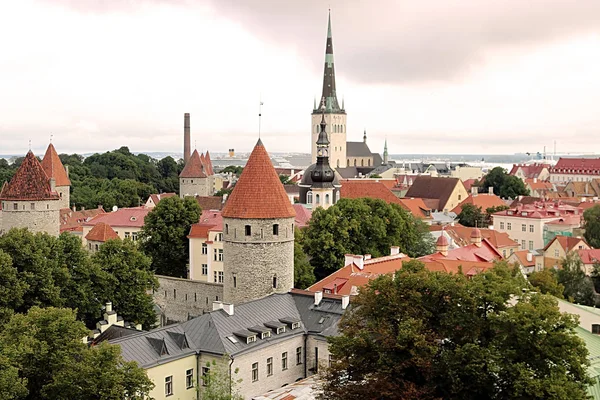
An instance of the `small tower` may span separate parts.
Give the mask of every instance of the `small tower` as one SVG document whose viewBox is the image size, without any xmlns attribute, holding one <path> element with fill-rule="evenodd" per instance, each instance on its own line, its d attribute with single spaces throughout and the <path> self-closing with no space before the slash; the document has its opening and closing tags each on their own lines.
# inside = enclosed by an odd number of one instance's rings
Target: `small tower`
<svg viewBox="0 0 600 400">
<path fill-rule="evenodd" d="M 224 240 L 223 247 L 224 290 L 223 297 L 224 301 L 235 304 L 242 303 L 274 293 L 286 293 L 294 286 L 294 223 L 296 214 L 281 183 L 264 146 L 259 138 L 243 171 L 222 212 Z"/>
<path fill-rule="evenodd" d="M 315 104 L 313 110 L 311 118 L 312 122 L 311 127 L 311 163 L 315 164 L 317 156 L 317 149 L 316 144 L 320 131 L 320 122 L 322 118 L 321 106 L 325 106 L 325 117 L 330 143 L 330 161 L 334 168 L 346 167 L 346 113 L 343 106 L 340 108 L 337 96 L 336 88 L 331 21 L 331 17 L 329 14 L 328 23 L 322 92 L 321 99 L 321 104 Z"/>
<path fill-rule="evenodd" d="M 384 147 L 383 158 L 383 164 L 386 165 L 388 164 L 388 154 L 387 139 L 385 139 Z"/>
<path fill-rule="evenodd" d="M 208 151 L 206 156 L 200 154 L 195 149 L 179 176 L 180 180 L 180 189 L 179 193 L 181 198 L 188 196 L 212 196 L 214 191 L 213 184 L 213 176 L 212 163 Z"/>
<path fill-rule="evenodd" d="M 366 145 L 367 141 L 367 136 L 366 129 L 364 130 L 363 139 L 363 143 L 365 143 Z"/>
<path fill-rule="evenodd" d="M 444 256 L 448 255 L 449 244 L 448 239 L 445 237 L 443 229 L 442 232 L 441 236 L 437 239 L 436 244 L 436 251 L 440 253 Z"/>
<path fill-rule="evenodd" d="M 47 176 L 55 181 L 56 192 L 57 192 L 60 198 L 59 205 L 61 209 L 66 208 L 70 208 L 70 187 L 71 183 L 68 174 L 63 165 L 52 143 L 50 143 L 45 154 L 41 164 Z"/>
<path fill-rule="evenodd" d="M 470 242 L 476 246 L 479 247 L 481 247 L 482 240 L 482 236 L 481 232 L 478 228 L 474 228 L 471 233 L 470 238 Z"/>
<path fill-rule="evenodd" d="M 335 177 L 334 173 L 329 164 L 329 147 L 330 143 L 327 136 L 325 118 L 323 114 L 320 126 L 321 130 L 317 142 L 317 161 L 314 169 L 310 172 L 311 176 L 312 184 L 311 188 L 314 206 L 326 209 L 332 205 L 335 201 L 334 196 L 334 187 L 333 182 Z"/>
<path fill-rule="evenodd" d="M 4 183 L 0 195 L 0 200 L 2 204 L 2 231 L 6 232 L 12 228 L 27 228 L 33 232 L 44 232 L 58 237 L 60 225 L 59 219 L 60 205 L 60 197 L 56 190 L 54 178 L 49 178 L 41 164 L 30 149 L 22 163 L 9 183 Z"/>
</svg>

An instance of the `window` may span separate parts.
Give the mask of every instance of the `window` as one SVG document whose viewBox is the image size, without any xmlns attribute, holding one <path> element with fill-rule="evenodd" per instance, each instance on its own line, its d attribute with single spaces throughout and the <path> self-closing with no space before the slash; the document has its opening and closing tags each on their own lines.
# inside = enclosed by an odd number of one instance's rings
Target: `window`
<svg viewBox="0 0 600 400">
<path fill-rule="evenodd" d="M 214 261 L 223 261 L 223 249 L 214 249 Z"/>
<path fill-rule="evenodd" d="M 302 347 L 297 347 L 296 350 L 296 365 L 298 365 L 302 364 Z"/>
<path fill-rule="evenodd" d="M 315 196 L 315 204 L 320 204 L 320 196 L 321 195 L 317 194 Z"/>
<path fill-rule="evenodd" d="M 234 288 L 237 287 L 237 277 L 234 273 L 233 278 L 233 286 Z"/>
<path fill-rule="evenodd" d="M 224 275 L 223 276 L 223 271 L 214 271 L 214 282 L 217 283 L 223 283 L 223 279 Z"/>
<path fill-rule="evenodd" d="M 13 203 L 13 210 L 18 210 L 18 204 L 17 203 Z"/>
<path fill-rule="evenodd" d="M 281 360 L 282 370 L 287 370 L 288 366 L 287 361 L 287 352 L 284 352 L 283 351 Z"/>
<path fill-rule="evenodd" d="M 273 359 L 274 358 L 270 357 L 268 358 L 267 359 L 266 365 L 267 371 L 267 376 L 269 376 L 273 375 Z"/>
<path fill-rule="evenodd" d="M 507 230 L 511 230 L 512 229 L 512 225 L 509 221 L 509 223 L 507 223 Z"/>
<path fill-rule="evenodd" d="M 526 232 L 526 224 L 522 224 L 522 232 Z"/>
<path fill-rule="evenodd" d="M 310 191 L 308 192 L 307 193 L 307 204 L 312 204 L 313 199 L 313 195 L 311 191 Z"/>
<path fill-rule="evenodd" d="M 202 386 L 207 386 L 209 379 L 210 368 L 208 367 L 202 367 Z"/>
<path fill-rule="evenodd" d="M 271 333 L 270 331 L 266 331 L 261 333 L 261 339 L 271 338 L 269 337 L 271 337 Z"/>
<path fill-rule="evenodd" d="M 319 359 L 319 354 L 318 347 L 315 347 L 315 361 L 314 372 L 317 373 L 318 373 Z"/>
<path fill-rule="evenodd" d="M 130 238 L 130 232 L 125 232 L 125 238 Z"/>
<path fill-rule="evenodd" d="M 257 362 L 252 364 L 252 382 L 254 382 L 258 381 L 258 364 Z"/>
<path fill-rule="evenodd" d="M 208 247 L 206 243 L 202 243 L 202 254 L 205 255 L 207 254 Z"/>
<path fill-rule="evenodd" d="M 95 244 L 95 251 L 98 251 L 99 249 L 99 245 L 97 244 Z"/>
<path fill-rule="evenodd" d="M 254 336 L 250 336 L 246 338 L 247 345 L 248 344 L 256 342 L 257 337 L 255 336 L 257 335 L 252 335 Z"/>
<path fill-rule="evenodd" d="M 292 330 L 297 329 L 300 327 L 300 323 L 298 322 L 294 322 L 293 324 L 292 322 L 291 328 Z"/>
<path fill-rule="evenodd" d="M 202 264 L 202 275 L 207 275 L 208 271 L 208 265 L 206 264 Z"/>
<path fill-rule="evenodd" d="M 331 195 L 327 194 L 325 196 L 325 204 L 328 205 L 330 204 L 330 196 Z"/>
<path fill-rule="evenodd" d="M 529 231 L 530 233 L 534 233 L 534 225 L 529 225 Z"/>
<path fill-rule="evenodd" d="M 504 250 L 506 249 L 502 250 L 503 257 L 506 258 L 506 250 Z"/>
<path fill-rule="evenodd" d="M 165 395 L 168 396 L 173 395 L 173 377 L 171 376 L 167 376 L 165 379 Z"/>
<path fill-rule="evenodd" d="M 458 200 L 460 201 L 462 196 L 461 195 L 460 193 L 458 196 Z"/>
<path fill-rule="evenodd" d="M 189 369 L 187 370 L 186 371 L 186 389 L 189 389 L 194 387 L 193 376 L 193 369 Z"/>
<path fill-rule="evenodd" d="M 523 240 L 521 242 L 521 248 L 522 250 L 526 249 L 526 242 L 527 241 Z"/>
<path fill-rule="evenodd" d="M 35 203 L 30 203 L 30 208 L 31 210 L 35 210 Z"/>
<path fill-rule="evenodd" d="M 88 243 L 88 249 L 91 250 L 92 250 L 92 244 L 90 243 Z"/>
<path fill-rule="evenodd" d="M 132 241 L 137 241 L 138 237 L 138 233 L 137 232 L 133 232 L 132 231 L 131 236 Z"/>
<path fill-rule="evenodd" d="M 278 327 L 277 330 L 277 334 L 280 334 L 285 333 L 286 329 L 285 330 L 285 326 L 281 326 L 283 327 Z"/>
<path fill-rule="evenodd" d="M 277 286 L 277 276 L 273 276 L 272 280 L 273 288 L 275 288 L 276 290 Z"/>
<path fill-rule="evenodd" d="M 245 236 L 251 236 L 251 226 L 249 225 L 245 225 Z"/>
<path fill-rule="evenodd" d="M 215 237 L 215 241 L 221 242 L 222 240 L 223 242 L 223 234 L 221 233 L 217 233 Z"/>
<path fill-rule="evenodd" d="M 279 224 L 274 224 L 273 227 L 273 235 L 279 235 Z"/>
<path fill-rule="evenodd" d="M 225 234 L 229 234 L 228 224 L 225 224 Z"/>
<path fill-rule="evenodd" d="M 534 248 L 534 243 L 533 241 L 529 241 L 529 250 L 533 250 Z"/>
</svg>

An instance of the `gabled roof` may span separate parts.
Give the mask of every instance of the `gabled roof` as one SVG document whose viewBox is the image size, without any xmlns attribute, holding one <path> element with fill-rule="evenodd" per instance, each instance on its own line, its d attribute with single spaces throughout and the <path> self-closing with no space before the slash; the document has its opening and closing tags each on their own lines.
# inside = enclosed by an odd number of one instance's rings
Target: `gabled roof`
<svg viewBox="0 0 600 400">
<path fill-rule="evenodd" d="M 399 200 L 402 205 L 411 212 L 414 217 L 424 219 L 434 219 L 431 215 L 431 208 L 427 207 L 423 200 L 419 198 L 400 198 Z"/>
<path fill-rule="evenodd" d="M 250 156 L 236 185 L 223 208 L 223 217 L 249 219 L 253 218 L 264 219 L 287 218 L 296 216 L 294 209 L 272 164 L 269 156 L 261 140 L 259 139 Z"/>
<path fill-rule="evenodd" d="M 572 250 L 576 250 L 581 243 L 587 248 L 591 247 L 587 243 L 584 238 L 578 237 L 570 237 L 561 235 L 557 235 L 545 246 L 543 250 L 546 251 L 556 240 L 566 253 Z"/>
<path fill-rule="evenodd" d="M 296 213 L 295 223 L 297 228 L 303 228 L 307 226 L 308 225 L 308 221 L 311 219 L 312 215 L 312 211 L 307 208 L 302 204 L 294 204 L 293 207 Z"/>
<path fill-rule="evenodd" d="M 198 223 L 192 225 L 189 233 L 188 238 L 208 238 L 208 232 L 223 232 L 223 224 L 222 215 L 221 211 L 215 210 L 203 210 Z"/>
<path fill-rule="evenodd" d="M 8 184 L 4 185 L 0 194 L 0 199 L 7 200 L 19 200 L 23 201 L 32 200 L 58 200 L 59 196 L 56 192 L 51 190 L 50 179 L 45 172 L 41 164 L 30 149 L 23 161 Z"/>
<path fill-rule="evenodd" d="M 530 252 L 527 250 L 521 250 L 514 252 L 511 256 L 511 257 L 515 257 L 517 258 L 520 265 L 524 267 L 530 267 L 535 266 L 535 257 L 532 256 L 530 261 L 527 260 L 527 256 Z"/>
<path fill-rule="evenodd" d="M 173 197 L 177 195 L 176 193 L 161 193 L 159 194 L 151 194 L 149 197 L 149 198 L 155 206 L 163 199 Z"/>
<path fill-rule="evenodd" d="M 113 227 L 128 227 L 139 228 L 143 227 L 145 218 L 148 213 L 152 211 L 152 208 L 138 207 L 132 208 L 122 208 L 112 212 L 101 214 L 95 217 L 83 224 L 85 226 L 93 226 L 101 222 L 105 223 Z"/>
<path fill-rule="evenodd" d="M 463 185 L 459 178 L 434 177 L 423 175 L 419 175 L 414 179 L 413 183 L 408 190 L 405 197 L 410 197 L 426 199 L 432 199 L 439 200 L 438 207 L 444 207 L 457 185 Z"/>
<path fill-rule="evenodd" d="M 463 185 L 464 185 L 466 190 L 469 191 L 470 191 L 472 186 L 474 185 L 477 180 L 475 179 L 468 179 L 463 181 Z"/>
<path fill-rule="evenodd" d="M 367 144 L 362 141 L 360 142 L 346 142 L 346 151 L 347 157 L 361 157 L 368 158 L 372 157 L 372 153 L 369 148 Z"/>
<path fill-rule="evenodd" d="M 600 175 L 600 158 L 565 158 L 561 157 L 555 166 L 551 168 L 551 173 L 585 174 Z"/>
<path fill-rule="evenodd" d="M 535 179 L 527 178 L 529 179 L 525 179 L 525 184 L 531 188 L 531 190 L 551 190 L 553 186 L 551 182 L 543 181 L 542 181 Z"/>
<path fill-rule="evenodd" d="M 495 207 L 504 206 L 506 205 L 502 199 L 496 195 L 483 193 L 475 195 L 471 194 L 451 211 L 456 213 L 457 215 L 461 213 L 462 209 L 465 204 L 471 204 L 481 208 L 481 211 L 485 213 L 488 208 Z"/>
<path fill-rule="evenodd" d="M 204 178 L 208 176 L 208 172 L 205 168 L 205 164 L 197 150 L 194 150 L 190 158 L 182 171 L 179 176 L 181 178 Z"/>
<path fill-rule="evenodd" d="M 119 237 L 111 227 L 105 223 L 101 222 L 96 224 L 85 237 L 87 241 L 91 241 L 104 242 L 111 239 L 118 239 Z"/>
<path fill-rule="evenodd" d="M 474 228 L 463 226 L 459 224 L 455 224 L 454 226 L 446 225 L 447 226 L 435 225 L 430 226 L 430 231 L 439 231 L 444 230 L 459 247 L 470 245 L 470 236 Z M 500 249 L 507 247 L 514 247 L 519 246 L 517 242 L 511 239 L 509 235 L 505 232 L 500 232 L 494 229 L 482 229 L 480 231 L 482 238 L 487 239 L 495 248 Z"/>
<path fill-rule="evenodd" d="M 82 231 L 83 224 L 98 215 L 105 213 L 103 208 L 99 207 L 99 208 L 84 210 L 74 211 L 69 208 L 64 208 L 60 210 L 60 232 L 67 231 Z"/>
<path fill-rule="evenodd" d="M 55 178 L 55 186 L 70 186 L 71 183 L 64 167 L 52 143 L 50 143 L 45 154 L 43 159 L 41 163 L 44 170 L 49 178 Z"/>
<path fill-rule="evenodd" d="M 441 259 L 448 260 L 482 262 L 487 262 L 491 263 L 494 261 L 503 259 L 502 255 L 487 239 L 483 238 L 481 242 L 481 246 L 471 244 L 451 250 L 445 255 L 440 252 L 437 252 L 433 254 L 420 257 L 419 260 L 424 261 L 437 260 Z"/>
<path fill-rule="evenodd" d="M 552 165 L 541 163 L 536 163 L 532 164 L 514 164 L 509 174 L 515 176 L 520 169 L 525 178 L 538 178 L 541 172 L 545 169 L 550 169 Z"/>
<path fill-rule="evenodd" d="M 197 201 L 202 210 L 221 210 L 223 207 L 223 198 L 218 196 L 195 196 Z"/>
<path fill-rule="evenodd" d="M 389 203 L 393 203 L 398 204 L 407 209 L 400 201 L 384 183 L 373 180 L 356 179 L 358 180 L 344 180 L 341 182 L 342 186 L 340 190 L 340 194 L 342 198 L 348 198 L 352 199 L 363 198 L 370 198 L 383 200 Z"/>
<path fill-rule="evenodd" d="M 592 264 L 599 263 L 600 261 L 600 249 L 579 249 L 577 251 L 580 258 L 584 264 Z"/>
</svg>

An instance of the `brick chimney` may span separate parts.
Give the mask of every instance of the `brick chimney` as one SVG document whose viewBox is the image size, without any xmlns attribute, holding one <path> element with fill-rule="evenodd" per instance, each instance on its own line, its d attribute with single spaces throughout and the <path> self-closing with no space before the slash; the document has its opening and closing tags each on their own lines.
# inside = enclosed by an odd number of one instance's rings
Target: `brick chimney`
<svg viewBox="0 0 600 400">
<path fill-rule="evenodd" d="M 185 112 L 184 117 L 184 163 L 187 164 L 191 154 L 191 149 L 190 126 L 190 114 Z"/>
</svg>

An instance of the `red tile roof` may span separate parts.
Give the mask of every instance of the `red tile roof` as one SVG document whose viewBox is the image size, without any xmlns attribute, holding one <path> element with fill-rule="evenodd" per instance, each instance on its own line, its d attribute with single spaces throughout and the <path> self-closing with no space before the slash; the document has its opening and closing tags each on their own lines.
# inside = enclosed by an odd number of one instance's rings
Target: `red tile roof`
<svg viewBox="0 0 600 400">
<path fill-rule="evenodd" d="M 580 249 L 582 250 L 578 250 L 578 253 L 580 258 L 584 264 L 594 264 L 600 262 L 600 249 Z"/>
<path fill-rule="evenodd" d="M 545 168 L 550 169 L 552 165 L 541 163 L 536 163 L 532 164 L 514 164 L 509 174 L 514 176 L 520 168 L 525 178 L 537 178 L 544 169 Z"/>
<path fill-rule="evenodd" d="M 530 187 L 533 190 L 551 190 L 553 186 L 552 183 L 545 181 L 541 181 L 534 179 L 526 179 L 525 181 L 526 185 Z"/>
<path fill-rule="evenodd" d="M 272 164 L 269 156 L 260 138 L 250 156 L 236 185 L 223 208 L 223 217 L 248 219 L 255 218 L 263 219 L 268 218 L 282 218 L 295 217 L 296 213 Z"/>
<path fill-rule="evenodd" d="M 431 212 L 431 208 L 428 207 L 422 199 L 418 198 L 400 198 L 399 201 L 406 209 L 410 211 L 412 215 L 418 218 L 425 219 L 432 219 Z"/>
<path fill-rule="evenodd" d="M 213 167 L 209 152 L 207 149 L 204 159 L 205 161 L 205 165 L 207 172 L 208 175 L 214 175 Z"/>
<path fill-rule="evenodd" d="M 553 238 L 543 249 L 545 252 L 555 241 L 559 241 L 558 242 L 565 252 L 568 252 L 575 249 L 583 242 L 583 245 L 589 248 L 589 246 L 585 240 L 585 239 L 578 237 L 571 237 L 559 235 Z"/>
<path fill-rule="evenodd" d="M 102 208 L 74 211 L 69 208 L 64 208 L 60 210 L 60 232 L 68 231 L 72 232 L 77 231 L 83 231 L 83 224 L 96 216 L 105 212 Z"/>
<path fill-rule="evenodd" d="M 506 205 L 501 198 L 495 195 L 491 194 L 483 193 L 485 194 L 478 194 L 474 196 L 471 194 L 451 211 L 457 214 L 457 215 L 461 213 L 462 209 L 465 204 L 471 204 L 481 208 L 481 211 L 485 213 L 488 208 L 495 207 L 504 206 Z"/>
<path fill-rule="evenodd" d="M 100 222 L 95 225 L 86 236 L 86 240 L 91 241 L 105 242 L 111 239 L 117 239 L 120 237 L 116 233 L 108 224 Z"/>
<path fill-rule="evenodd" d="M 518 204 L 506 210 L 495 213 L 493 215 L 504 216 L 510 216 L 534 219 L 549 219 L 556 218 L 571 219 L 574 223 L 580 220 L 583 214 L 582 210 L 577 207 L 571 206 L 558 201 L 556 202 L 548 201 L 546 202 L 537 202 L 530 204 Z"/>
<path fill-rule="evenodd" d="M 420 257 L 419 260 L 424 261 L 441 260 L 439 259 L 450 260 L 468 261 L 479 262 L 492 262 L 496 260 L 500 260 L 503 258 L 501 253 L 486 239 L 482 239 L 480 247 L 474 244 L 471 244 L 448 251 L 447 255 L 442 254 L 440 251 L 433 254 Z"/>
<path fill-rule="evenodd" d="M 223 207 L 223 198 L 218 196 L 195 196 L 196 199 L 202 210 L 221 210 Z"/>
<path fill-rule="evenodd" d="M 401 202 L 398 197 L 394 195 L 390 189 L 383 184 L 383 183 L 371 180 L 363 180 L 359 179 L 357 180 L 345 180 L 341 181 L 341 188 L 340 193 L 342 198 L 348 198 L 352 199 L 363 198 L 371 198 L 384 200 L 388 203 L 393 203 L 398 204 L 407 209 Z"/>
<path fill-rule="evenodd" d="M 532 256 L 531 262 L 527 260 L 527 256 L 530 252 L 527 250 L 521 250 L 513 252 L 514 256 L 518 259 L 520 264 L 524 267 L 528 267 L 535 266 L 535 257 Z"/>
<path fill-rule="evenodd" d="M 51 190 L 50 181 L 41 164 L 30 150 L 9 183 L 4 185 L 0 194 L 0 199 L 7 200 L 20 200 L 24 201 L 33 200 L 58 200 L 59 196 L 56 192 Z"/>
<path fill-rule="evenodd" d="M 208 172 L 205 166 L 204 156 L 200 156 L 197 150 L 194 151 L 179 176 L 179 177 L 184 178 L 203 178 L 207 177 Z"/>
<path fill-rule="evenodd" d="M 429 229 L 432 231 L 439 231 L 443 229 L 452 239 L 458 246 L 462 247 L 470 244 L 470 238 L 473 228 L 456 224 L 453 226 L 432 225 Z M 518 246 L 518 243 L 511 239 L 509 235 L 505 232 L 500 232 L 493 229 L 480 229 L 482 238 L 487 239 L 495 248 L 500 249 L 508 247 L 514 247 Z"/>
<path fill-rule="evenodd" d="M 298 228 L 303 228 L 307 226 L 308 225 L 308 221 L 311 219 L 312 215 L 312 211 L 306 208 L 304 205 L 300 204 L 294 204 L 293 207 L 296 213 L 295 223 Z"/>
<path fill-rule="evenodd" d="M 468 179 L 464 181 L 463 180 L 463 185 L 464 185 L 466 190 L 469 191 L 470 191 L 472 186 L 475 184 L 476 180 L 477 179 Z"/>
<path fill-rule="evenodd" d="M 564 173 L 568 174 L 591 175 L 600 175 L 600 158 L 563 158 L 561 157 L 555 166 L 551 169 L 551 173 Z"/>
<path fill-rule="evenodd" d="M 161 193 L 159 194 L 152 194 L 150 195 L 150 199 L 152 199 L 153 204 L 156 205 L 163 199 L 172 197 L 178 195 L 175 193 Z"/>
<path fill-rule="evenodd" d="M 83 224 L 85 226 L 93 226 L 101 222 L 109 225 L 112 227 L 128 227 L 139 228 L 143 227 L 145 216 L 153 210 L 151 208 L 139 207 L 133 208 L 122 208 L 113 212 L 101 214 Z"/>
<path fill-rule="evenodd" d="M 64 167 L 52 143 L 48 147 L 43 159 L 41 163 L 44 170 L 49 178 L 55 178 L 55 186 L 70 186 L 71 183 Z"/>
</svg>

